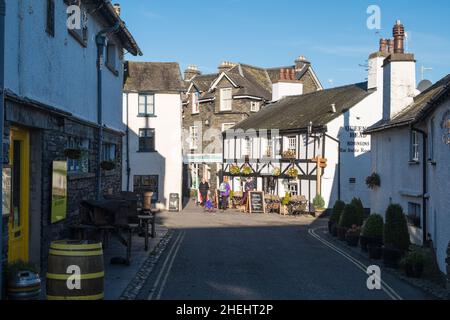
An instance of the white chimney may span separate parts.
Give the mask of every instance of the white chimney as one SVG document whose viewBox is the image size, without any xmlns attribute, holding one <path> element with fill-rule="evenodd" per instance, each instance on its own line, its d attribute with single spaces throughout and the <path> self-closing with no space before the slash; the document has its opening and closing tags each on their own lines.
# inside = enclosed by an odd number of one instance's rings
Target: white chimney
<svg viewBox="0 0 450 320">
<path fill-rule="evenodd" d="M 369 56 L 368 65 L 368 89 L 376 89 L 382 92 L 383 88 L 383 65 L 385 58 L 389 55 L 388 50 L 388 39 L 380 39 L 380 46 L 379 51 L 374 53 Z"/>
<path fill-rule="evenodd" d="M 295 70 L 293 69 L 280 69 L 280 76 L 279 80 L 272 85 L 272 101 L 275 102 L 287 96 L 299 95 L 303 94 L 303 84 L 296 79 Z"/>
<path fill-rule="evenodd" d="M 404 27 L 398 20 L 394 28 L 394 32 L 395 52 L 390 55 L 385 59 L 383 67 L 383 80 L 384 84 L 383 93 L 383 119 L 387 120 L 391 119 L 397 114 L 412 103 L 416 94 L 416 62 L 413 54 L 404 53 Z"/>
</svg>

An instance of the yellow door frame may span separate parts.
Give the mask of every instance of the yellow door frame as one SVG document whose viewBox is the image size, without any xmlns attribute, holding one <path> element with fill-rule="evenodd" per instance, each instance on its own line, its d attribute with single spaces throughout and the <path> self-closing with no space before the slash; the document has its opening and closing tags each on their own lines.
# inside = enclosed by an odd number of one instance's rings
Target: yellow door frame
<svg viewBox="0 0 450 320">
<path fill-rule="evenodd" d="M 21 141 L 21 165 L 20 170 L 21 174 L 20 181 L 20 217 L 21 221 L 20 226 L 15 227 L 13 222 L 14 212 L 11 213 L 9 221 L 9 235 L 8 258 L 9 263 L 19 260 L 28 262 L 29 258 L 29 178 L 30 153 L 29 136 L 29 131 L 16 127 L 11 127 L 10 152 L 10 164 L 13 171 L 14 169 L 14 165 L 13 161 L 14 157 L 14 140 L 18 140 Z M 19 236 L 15 236 L 19 233 Z"/>
</svg>

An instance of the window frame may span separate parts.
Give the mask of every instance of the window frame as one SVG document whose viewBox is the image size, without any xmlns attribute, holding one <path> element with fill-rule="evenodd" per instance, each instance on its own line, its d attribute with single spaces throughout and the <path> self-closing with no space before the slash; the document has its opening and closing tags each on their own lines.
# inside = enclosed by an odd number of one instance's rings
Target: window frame
<svg viewBox="0 0 450 320">
<path fill-rule="evenodd" d="M 103 143 L 102 146 L 102 161 L 108 161 L 115 162 L 117 159 L 117 155 L 116 150 L 117 152 L 117 148 L 116 144 L 110 143 Z"/>
<path fill-rule="evenodd" d="M 219 108 L 220 112 L 225 112 L 232 111 L 233 97 L 233 89 L 231 88 L 221 88 L 219 93 L 220 95 L 220 104 Z M 225 97 L 225 92 L 228 96 L 229 93 L 229 97 Z M 225 107 L 226 105 L 226 109 Z"/>
<path fill-rule="evenodd" d="M 156 142 L 155 135 L 156 133 L 154 128 L 140 128 L 139 131 L 139 135 L 138 152 L 143 153 L 151 153 L 156 152 Z M 142 147 L 147 145 L 147 144 L 144 139 L 150 140 L 151 141 L 150 146 L 149 148 L 144 147 Z M 143 132 L 149 132 L 149 134 L 147 133 L 143 136 Z M 144 140 L 144 143 L 141 142 Z"/>
<path fill-rule="evenodd" d="M 256 113 L 260 111 L 261 103 L 260 101 L 251 101 L 250 110 L 252 112 Z M 256 106 L 256 109 L 253 108 Z"/>
<path fill-rule="evenodd" d="M 420 160 L 420 142 L 419 135 L 417 131 L 411 130 L 410 137 L 410 161 L 416 163 L 418 163 Z"/>
<path fill-rule="evenodd" d="M 429 144 L 429 153 L 428 157 L 429 157 L 428 161 L 433 162 L 434 162 L 435 158 L 435 143 L 436 131 L 436 127 L 435 118 L 433 117 L 430 121 L 430 125 Z"/>
<path fill-rule="evenodd" d="M 156 114 L 155 109 L 155 94 L 153 93 L 140 93 L 138 96 L 138 117 L 155 117 Z M 145 109 L 144 113 L 141 113 L 141 97 L 145 97 L 144 108 Z M 152 112 L 149 112 L 149 108 L 148 97 L 152 96 Z"/>
<path fill-rule="evenodd" d="M 198 126 L 197 126 L 194 125 L 189 127 L 189 144 L 190 150 L 197 150 L 198 148 Z"/>
<path fill-rule="evenodd" d="M 80 137 L 73 136 L 69 136 L 66 143 L 66 147 L 72 149 L 72 148 L 77 149 L 83 150 L 86 152 L 81 155 L 80 159 L 73 159 L 67 158 L 67 164 L 68 174 L 90 173 L 90 161 L 89 157 L 90 141 L 89 139 Z"/>
<path fill-rule="evenodd" d="M 295 153 L 295 156 L 297 159 L 298 155 L 298 137 L 296 136 L 288 136 L 288 142 L 287 146 L 288 148 L 287 150 Z M 292 141 L 294 141 L 294 145 L 292 148 Z"/>
<path fill-rule="evenodd" d="M 192 113 L 193 114 L 198 114 L 200 113 L 199 102 L 199 93 L 197 92 L 195 92 L 191 94 Z"/>
<path fill-rule="evenodd" d="M 74 5 L 76 5 L 80 7 L 81 19 L 81 29 L 71 29 L 67 28 L 68 31 L 71 36 L 82 46 L 86 48 L 87 47 L 88 37 L 88 25 L 87 27 L 88 15 L 87 10 L 81 2 L 81 0 L 64 0 L 67 6 Z"/>
<path fill-rule="evenodd" d="M 116 76 L 120 75 L 117 69 L 117 62 L 119 57 L 117 53 L 118 47 L 113 41 L 109 40 L 108 41 L 106 48 L 106 60 L 105 64 L 110 71 Z M 114 61 L 111 61 L 111 57 L 110 55 L 111 49 L 112 47 L 113 57 Z"/>
</svg>

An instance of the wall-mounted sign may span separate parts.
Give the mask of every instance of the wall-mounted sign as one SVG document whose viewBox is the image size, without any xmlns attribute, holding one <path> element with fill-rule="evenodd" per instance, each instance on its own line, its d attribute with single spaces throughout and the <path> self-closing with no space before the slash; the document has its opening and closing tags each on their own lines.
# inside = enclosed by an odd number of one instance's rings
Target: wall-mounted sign
<svg viewBox="0 0 450 320">
<path fill-rule="evenodd" d="M 52 182 L 52 188 L 51 211 L 51 223 L 55 223 L 65 219 L 67 215 L 67 161 L 53 161 Z"/>
<path fill-rule="evenodd" d="M 221 158 L 223 158 L 222 154 L 189 154 L 185 155 L 183 160 L 185 164 L 190 163 L 222 163 L 223 159 Z"/>
<path fill-rule="evenodd" d="M 11 199 L 12 193 L 11 176 L 12 172 L 10 167 L 5 167 L 3 168 L 2 177 L 2 190 L 3 194 L 2 201 L 2 214 L 5 215 L 9 215 L 11 212 Z"/>
</svg>

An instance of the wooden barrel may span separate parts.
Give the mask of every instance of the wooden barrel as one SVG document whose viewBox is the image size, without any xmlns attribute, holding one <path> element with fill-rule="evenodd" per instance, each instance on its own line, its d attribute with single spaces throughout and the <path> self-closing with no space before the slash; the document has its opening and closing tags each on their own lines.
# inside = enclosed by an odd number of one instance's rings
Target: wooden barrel
<svg viewBox="0 0 450 320">
<path fill-rule="evenodd" d="M 64 241 L 51 242 L 49 253 L 47 279 L 46 284 L 48 300 L 102 300 L 104 297 L 104 266 L 102 244 L 86 241 Z M 79 288 L 76 287 L 75 274 L 78 270 L 79 274 Z"/>
<path fill-rule="evenodd" d="M 38 274 L 30 271 L 20 271 L 9 277 L 7 289 L 8 300 L 38 300 L 40 296 L 41 290 L 41 281 Z"/>
</svg>

